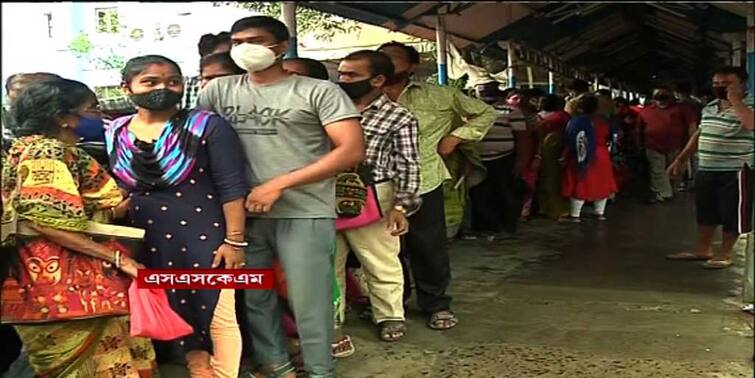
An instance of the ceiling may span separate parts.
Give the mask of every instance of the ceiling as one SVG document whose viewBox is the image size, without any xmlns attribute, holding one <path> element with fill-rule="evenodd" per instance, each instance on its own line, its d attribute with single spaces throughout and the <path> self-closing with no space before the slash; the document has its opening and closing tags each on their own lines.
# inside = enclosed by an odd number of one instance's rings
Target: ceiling
<svg viewBox="0 0 755 378">
<path fill-rule="evenodd" d="M 301 2 L 304 6 L 428 39 L 435 40 L 436 14 L 446 14 L 446 27 L 450 40 L 474 61 L 475 52 L 482 49 L 502 57 L 500 41 L 511 40 L 581 71 L 599 75 L 604 81 L 609 79 L 639 90 L 645 90 L 655 82 L 686 81 L 695 82 L 705 80 L 709 69 L 730 57 L 732 45 L 726 35 L 730 33 L 743 33 L 746 28 L 746 15 L 752 2 L 724 3 L 635 2 L 631 3 L 579 2 L 338 2 Z"/>
</svg>

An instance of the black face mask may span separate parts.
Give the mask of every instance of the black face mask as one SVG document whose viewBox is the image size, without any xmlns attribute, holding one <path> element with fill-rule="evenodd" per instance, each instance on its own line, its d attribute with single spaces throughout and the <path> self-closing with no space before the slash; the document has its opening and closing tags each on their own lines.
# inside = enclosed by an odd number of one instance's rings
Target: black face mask
<svg viewBox="0 0 755 378">
<path fill-rule="evenodd" d="M 130 95 L 130 99 L 139 107 L 155 111 L 161 111 L 170 109 L 176 106 L 181 100 L 183 96 L 183 93 L 176 92 L 166 89 L 158 89 L 149 92 L 138 94 L 134 94 Z"/>
<path fill-rule="evenodd" d="M 351 99 L 357 99 L 361 98 L 367 94 L 374 89 L 371 83 L 372 78 L 367 79 L 354 82 L 338 82 L 338 84 Z"/>
<path fill-rule="evenodd" d="M 711 89 L 713 94 L 717 99 L 726 100 L 728 97 L 728 91 L 726 86 L 713 86 Z"/>
</svg>

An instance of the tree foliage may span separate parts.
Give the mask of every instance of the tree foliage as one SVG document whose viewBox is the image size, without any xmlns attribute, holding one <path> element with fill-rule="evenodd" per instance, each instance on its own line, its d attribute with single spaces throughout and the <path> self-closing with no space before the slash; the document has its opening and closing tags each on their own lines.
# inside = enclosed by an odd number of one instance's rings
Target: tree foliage
<svg viewBox="0 0 755 378">
<path fill-rule="evenodd" d="M 93 49 L 93 45 L 86 33 L 81 32 L 72 40 L 68 47 L 74 54 L 80 57 L 89 55 Z"/>
<path fill-rule="evenodd" d="M 297 26 L 297 30 L 300 35 L 312 34 L 317 39 L 328 42 L 332 40 L 336 35 L 344 33 L 351 33 L 361 30 L 357 22 L 302 6 L 298 6 L 296 14 Z M 277 18 L 281 17 L 282 7 L 282 2 L 216 2 L 215 5 L 233 5 L 250 10 L 250 11 Z"/>
<path fill-rule="evenodd" d="M 114 48 L 110 47 L 108 51 L 101 46 L 93 44 L 87 34 L 82 32 L 77 35 L 69 44 L 68 48 L 77 58 L 86 59 L 89 63 L 93 64 L 95 69 L 106 69 L 104 70 L 120 69 L 125 66 L 125 58 L 121 55 L 116 53 Z"/>
</svg>

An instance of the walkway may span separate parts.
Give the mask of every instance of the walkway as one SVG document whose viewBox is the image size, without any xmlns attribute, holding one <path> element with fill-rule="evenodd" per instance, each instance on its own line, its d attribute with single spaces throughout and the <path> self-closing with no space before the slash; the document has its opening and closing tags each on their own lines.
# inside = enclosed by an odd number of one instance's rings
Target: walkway
<svg viewBox="0 0 755 378">
<path fill-rule="evenodd" d="M 401 344 L 388 344 L 377 341 L 375 328 L 351 315 L 349 326 L 357 348 L 356 355 L 339 362 L 338 377 L 753 377 L 753 317 L 738 310 L 736 293 L 744 257 L 738 257 L 737 267 L 726 271 L 705 271 L 693 263 L 664 261 L 663 255 L 692 246 L 695 228 L 692 195 L 684 195 L 676 202 L 652 207 L 625 200 L 608 210 L 609 221 L 600 224 L 590 221 L 575 225 L 536 220 L 523 226 L 519 241 L 489 243 L 480 241 L 454 243 L 452 253 L 454 306 L 462 321 L 457 328 L 443 334 L 423 327 L 424 319 L 415 313 L 410 314 L 409 333 Z"/>
</svg>

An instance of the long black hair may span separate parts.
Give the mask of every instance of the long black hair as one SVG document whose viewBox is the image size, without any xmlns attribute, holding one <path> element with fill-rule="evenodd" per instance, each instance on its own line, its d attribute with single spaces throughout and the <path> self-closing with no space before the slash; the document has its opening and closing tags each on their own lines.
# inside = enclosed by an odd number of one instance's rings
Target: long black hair
<svg viewBox="0 0 755 378">
<path fill-rule="evenodd" d="M 75 80 L 61 79 L 33 83 L 24 89 L 15 102 L 12 110 L 16 125 L 13 131 L 14 135 L 19 136 L 39 135 L 54 136 L 58 134 L 60 129 L 59 117 L 75 114 L 77 109 L 89 101 L 96 98 L 96 94 L 84 84 Z"/>
</svg>

